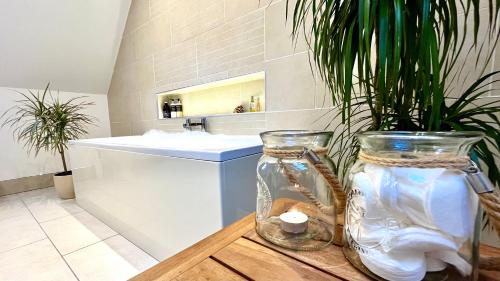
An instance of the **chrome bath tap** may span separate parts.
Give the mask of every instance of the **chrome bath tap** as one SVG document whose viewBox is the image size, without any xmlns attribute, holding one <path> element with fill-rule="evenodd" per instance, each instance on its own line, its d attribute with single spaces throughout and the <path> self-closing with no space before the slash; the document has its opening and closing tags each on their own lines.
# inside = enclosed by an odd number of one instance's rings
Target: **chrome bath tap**
<svg viewBox="0 0 500 281">
<path fill-rule="evenodd" d="M 183 123 L 183 128 L 187 130 L 192 131 L 192 128 L 198 126 L 200 126 L 200 131 L 205 132 L 206 132 L 206 119 L 207 118 L 203 117 L 201 118 L 200 118 L 199 122 L 192 122 L 191 118 L 186 118 L 184 125 Z"/>
</svg>

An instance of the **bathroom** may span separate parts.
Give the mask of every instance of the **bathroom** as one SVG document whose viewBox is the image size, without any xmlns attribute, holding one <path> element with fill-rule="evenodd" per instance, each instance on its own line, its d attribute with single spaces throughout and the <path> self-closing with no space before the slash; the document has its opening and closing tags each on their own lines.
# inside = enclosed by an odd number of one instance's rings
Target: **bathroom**
<svg viewBox="0 0 500 281">
<path fill-rule="evenodd" d="M 343 103 L 331 92 L 335 87 L 325 81 L 325 68 L 318 69 L 310 20 L 305 20 L 305 25 L 294 28 L 295 3 L 312 2 L 304 0 L 94 0 L 84 1 L 38 0 L 16 1 L 0 0 L 0 51 L 0 124 L 13 113 L 9 109 L 19 104 L 20 94 L 43 93 L 48 86 L 51 95 L 63 101 L 84 102 L 81 112 L 90 118 L 78 140 L 69 140 L 63 153 L 69 170 L 73 171 L 74 199 L 62 199 L 54 187 L 54 174 L 62 171 L 60 151 L 30 151 L 13 136 L 13 127 L 5 125 L 0 128 L 1 159 L 0 184 L 0 280 L 142 280 L 316 280 L 323 279 L 299 274 L 291 260 L 302 262 L 301 269 L 316 268 L 330 280 L 369 280 L 373 277 L 350 265 L 341 253 L 326 252 L 327 259 L 353 269 L 331 273 L 324 264 L 301 260 L 300 252 L 282 252 L 249 235 L 239 239 L 260 245 L 285 264 L 287 269 L 280 275 L 259 273 L 258 266 L 247 272 L 225 261 L 222 249 L 208 258 L 209 269 L 199 271 L 199 275 L 156 275 L 191 247 L 245 219 L 259 208 L 256 198 L 258 193 L 257 166 L 264 151 L 259 133 L 279 130 L 334 131 L 329 152 L 318 152 L 321 159 L 329 154 L 336 166 L 340 151 L 348 151 L 350 147 L 337 137 L 343 128 Z M 471 53 L 479 58 L 459 58 L 456 64 L 466 73 L 451 91 L 451 97 L 457 97 L 479 75 L 500 70 L 500 52 L 497 45 L 489 43 Z M 481 230 L 480 244 L 500 256 L 500 240 L 490 225 Z M 485 105 L 500 102 L 497 78 L 491 78 L 478 104 Z M 481 19 L 487 19 L 499 4 L 489 7 L 491 1 L 483 0 L 476 9 Z M 473 27 L 474 17 L 457 10 L 457 21 L 460 29 L 465 19 Z M 211 279 L 201 276 L 206 270 L 237 275 L 234 279 L 213 275 Z M 480 274 L 481 280 L 500 280 L 496 270 Z M 496 38 L 485 20 L 478 33 Z M 353 98 L 349 115 L 353 118 L 361 114 Z M 351 73 L 353 86 L 363 82 L 356 73 Z M 465 44 L 472 44 L 474 36 L 470 30 Z M 178 272 L 187 272 L 196 264 L 190 264 Z M 315 196 L 326 196 L 319 189 Z M 318 188 L 326 184 L 317 179 Z M 498 108 L 491 114 L 500 116 Z M 492 160 L 498 167 L 498 156 Z"/>
</svg>

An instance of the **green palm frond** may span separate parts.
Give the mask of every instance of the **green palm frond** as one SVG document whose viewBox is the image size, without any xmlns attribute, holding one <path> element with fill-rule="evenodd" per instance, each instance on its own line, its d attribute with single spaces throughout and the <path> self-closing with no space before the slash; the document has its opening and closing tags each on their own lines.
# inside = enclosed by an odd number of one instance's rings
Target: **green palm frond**
<svg viewBox="0 0 500 281">
<path fill-rule="evenodd" d="M 63 102 L 57 97 L 52 96 L 49 89 L 50 82 L 42 92 L 33 93 L 30 89 L 25 93 L 17 91 L 21 98 L 16 100 L 16 104 L 1 115 L 0 120 L 4 119 L 0 127 L 10 127 L 17 142 L 22 143 L 28 153 L 34 153 L 35 157 L 41 151 L 51 151 L 59 153 L 61 155 L 64 171 L 67 171 L 67 166 L 64 154 L 68 141 L 80 138 L 88 133 L 86 128 L 97 120 L 93 117 L 86 114 L 82 113 L 87 107 L 94 105 L 94 103 L 86 101 L 84 97 L 75 97 Z"/>
<path fill-rule="evenodd" d="M 488 138 L 474 147 L 475 154 L 488 168 L 488 176 L 498 185 L 500 177 L 495 161 L 498 157 L 500 135 L 498 117 L 500 112 L 499 101 L 484 102 L 500 75 L 498 71 L 485 73 L 491 61 L 500 36 L 497 25 L 500 5 L 498 0 L 486 0 L 487 6 L 480 16 L 480 1 L 460 0 L 455 1 L 433 0 L 404 1 L 400 0 L 299 0 L 287 1 L 287 7 L 293 7 L 293 14 L 287 14 L 287 18 L 293 20 L 293 34 L 296 39 L 305 30 L 305 38 L 310 47 L 313 61 L 331 93 L 333 104 L 340 112 L 334 119 L 335 147 L 331 150 L 336 162 L 337 175 L 342 176 L 353 162 L 359 149 L 354 136 L 358 132 L 368 130 L 457 131 L 483 131 Z M 466 66 L 473 69 L 474 73 L 465 73 Z M 476 81 L 470 82 L 470 78 L 478 74 Z"/>
</svg>

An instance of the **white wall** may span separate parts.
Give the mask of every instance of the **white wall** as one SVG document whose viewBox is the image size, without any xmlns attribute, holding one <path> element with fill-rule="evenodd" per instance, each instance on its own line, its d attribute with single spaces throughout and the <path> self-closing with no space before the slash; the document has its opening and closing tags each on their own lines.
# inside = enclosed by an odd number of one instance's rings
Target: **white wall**
<svg viewBox="0 0 500 281">
<path fill-rule="evenodd" d="M 54 0 L 0 0 L 0 87 L 38 88 L 49 79 L 63 91 L 107 94 L 112 73 L 130 5 L 130 0 L 72 0 L 68 1 Z"/>
<path fill-rule="evenodd" d="M 0 181 L 17 178 L 61 171 L 62 165 L 59 156 L 51 153 L 41 153 L 36 157 L 33 155 L 27 155 L 21 144 L 16 143 L 9 128 L 0 128 Z M 74 93 L 70 92 L 60 92 L 59 96 L 63 101 L 76 96 L 87 96 L 89 100 L 96 104 L 84 112 L 99 119 L 95 126 L 88 127 L 89 135 L 84 138 L 105 137 L 110 136 L 110 126 L 107 101 L 107 95 Z M 14 101 L 20 97 L 14 90 L 26 92 L 26 89 L 20 89 L 4 88 L 0 87 L 0 115 L 15 104 Z M 58 91 L 52 91 L 55 96 Z"/>
</svg>

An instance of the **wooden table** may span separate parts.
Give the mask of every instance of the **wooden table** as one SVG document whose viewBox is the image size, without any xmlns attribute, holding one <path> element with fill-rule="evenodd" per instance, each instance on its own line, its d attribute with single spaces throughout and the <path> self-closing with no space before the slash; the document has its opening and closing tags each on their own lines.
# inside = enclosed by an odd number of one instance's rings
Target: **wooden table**
<svg viewBox="0 0 500 281">
<path fill-rule="evenodd" d="M 333 245 L 319 251 L 294 251 L 281 248 L 266 241 L 255 233 L 255 215 L 252 214 L 240 220 L 140 274 L 131 280 L 136 281 L 174 280 L 178 281 L 207 280 L 222 281 L 231 280 L 371 280 L 357 270 L 344 258 L 341 248 Z M 500 280 L 499 272 L 482 272 L 480 280 Z M 500 250 L 486 247 L 480 251 L 495 255 L 500 254 Z"/>
</svg>

